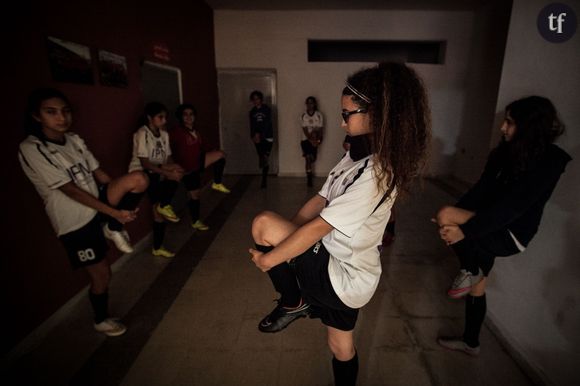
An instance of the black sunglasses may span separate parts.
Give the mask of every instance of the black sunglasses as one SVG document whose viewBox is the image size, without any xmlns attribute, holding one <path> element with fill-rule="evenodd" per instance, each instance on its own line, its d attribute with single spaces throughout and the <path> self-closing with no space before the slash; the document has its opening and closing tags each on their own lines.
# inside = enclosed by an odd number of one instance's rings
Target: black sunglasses
<svg viewBox="0 0 580 386">
<path fill-rule="evenodd" d="M 358 109 L 350 111 L 342 111 L 341 114 L 344 121 L 346 123 L 348 122 L 349 116 L 354 114 L 361 113 L 367 113 L 367 109 L 365 108 L 358 108 Z"/>
</svg>

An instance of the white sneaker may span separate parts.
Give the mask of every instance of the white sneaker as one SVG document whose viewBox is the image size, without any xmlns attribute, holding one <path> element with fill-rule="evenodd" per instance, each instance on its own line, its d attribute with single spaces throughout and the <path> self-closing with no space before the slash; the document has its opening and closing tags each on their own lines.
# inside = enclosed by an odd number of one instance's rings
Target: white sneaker
<svg viewBox="0 0 580 386">
<path fill-rule="evenodd" d="M 98 324 L 94 324 L 94 329 L 98 332 L 103 333 L 108 336 L 119 336 L 125 333 L 127 329 L 125 325 L 116 320 L 112 318 L 108 318 Z"/>
<path fill-rule="evenodd" d="M 120 251 L 126 253 L 132 253 L 134 250 L 130 244 L 128 240 L 128 233 L 126 236 L 122 233 L 127 231 L 113 231 L 109 229 L 108 224 L 105 224 L 103 228 L 104 235 L 107 239 L 111 240 Z"/>
</svg>

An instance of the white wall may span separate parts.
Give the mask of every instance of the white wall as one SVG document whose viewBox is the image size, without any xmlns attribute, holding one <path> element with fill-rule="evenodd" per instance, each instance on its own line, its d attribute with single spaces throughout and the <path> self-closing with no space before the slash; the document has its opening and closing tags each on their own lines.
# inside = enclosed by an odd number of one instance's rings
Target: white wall
<svg viewBox="0 0 580 386">
<path fill-rule="evenodd" d="M 399 11 L 243 11 L 218 10 L 214 12 L 216 64 L 217 68 L 276 68 L 278 77 L 278 112 L 280 175 L 302 175 L 304 166 L 299 146 L 301 131 L 298 120 L 304 108 L 304 100 L 309 94 L 317 97 L 320 109 L 326 117 L 326 138 L 319 152 L 316 168 L 317 175 L 326 175 L 341 155 L 344 132 L 341 125 L 339 98 L 346 77 L 367 63 L 308 63 L 307 58 L 307 39 L 430 40 L 444 40 L 448 41 L 445 65 L 412 65 L 424 78 L 430 93 L 433 115 L 434 149 L 430 165 L 432 174 L 446 174 L 451 172 L 457 139 L 463 119 L 467 57 L 470 53 L 473 12 Z"/>
<path fill-rule="evenodd" d="M 580 278 L 580 70 L 580 30 L 568 42 L 557 44 L 547 42 L 537 32 L 536 19 L 541 9 L 552 1 L 532 0 L 514 0 L 496 111 L 501 115 L 506 104 L 517 98 L 533 94 L 545 96 L 553 101 L 567 127 L 567 132 L 557 143 L 575 159 L 568 166 L 545 210 L 539 232 L 524 253 L 507 259 L 497 259 L 488 292 L 488 304 L 489 316 L 517 349 L 533 364 L 539 368 L 550 383 L 561 385 L 580 385 Z M 569 2 L 577 16 L 580 16 L 580 1 Z M 498 138 L 496 134 L 491 143 L 496 143 Z"/>
</svg>

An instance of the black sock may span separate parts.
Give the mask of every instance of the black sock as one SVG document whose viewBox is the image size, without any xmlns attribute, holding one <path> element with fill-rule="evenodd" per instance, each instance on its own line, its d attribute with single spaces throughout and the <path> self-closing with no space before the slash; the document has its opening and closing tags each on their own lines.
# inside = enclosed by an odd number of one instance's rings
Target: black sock
<svg viewBox="0 0 580 386">
<path fill-rule="evenodd" d="M 280 304 L 284 307 L 292 308 L 298 306 L 301 301 L 301 295 L 295 274 L 289 265 L 285 262 L 273 267 L 269 270 L 267 272 L 274 286 L 275 290 L 281 294 Z M 267 253 L 275 248 L 273 247 L 256 244 L 256 249 L 261 252 Z"/>
<path fill-rule="evenodd" d="M 222 182 L 223 173 L 225 166 L 226 162 L 225 158 L 220 159 L 214 163 L 213 169 L 214 175 L 214 182 L 218 184 Z"/>
<path fill-rule="evenodd" d="M 200 213 L 200 200 L 198 200 L 190 199 L 188 202 L 188 206 L 192 223 L 194 223 L 199 219 Z"/>
<path fill-rule="evenodd" d="M 135 193 L 129 192 L 125 194 L 116 208 L 122 210 L 134 210 L 138 205 L 144 193 Z M 123 229 L 123 225 L 115 219 L 111 217 L 108 217 L 108 229 L 115 231 L 120 231 Z"/>
<path fill-rule="evenodd" d="M 465 313 L 465 328 L 463 336 L 463 339 L 466 344 L 471 347 L 475 347 L 479 346 L 479 338 L 481 327 L 485 318 L 486 310 L 486 295 L 484 294 L 481 296 L 476 296 L 468 295 L 465 300 L 466 304 Z"/>
<path fill-rule="evenodd" d="M 267 185 L 267 176 L 269 171 L 269 167 L 267 166 L 266 166 L 262 168 L 262 176 L 261 187 L 265 188 Z"/>
<path fill-rule="evenodd" d="M 468 239 L 464 239 L 451 245 L 451 247 L 454 251 L 458 257 L 460 262 L 460 268 L 466 270 L 470 272 L 474 275 L 477 275 L 479 271 L 476 254 L 477 249 L 475 246 L 473 241 Z"/>
<path fill-rule="evenodd" d="M 108 318 L 108 291 L 101 294 L 94 294 L 89 289 L 89 299 L 91 303 L 94 313 L 94 320 L 96 324 L 101 322 Z"/>
<path fill-rule="evenodd" d="M 355 351 L 355 354 L 353 358 L 347 361 L 340 361 L 333 357 L 332 362 L 333 372 L 334 374 L 335 386 L 351 386 L 356 385 L 356 381 L 358 373 L 358 355 Z"/>
<path fill-rule="evenodd" d="M 162 246 L 164 238 L 165 230 L 165 222 L 160 222 L 154 221 L 153 224 L 153 247 L 154 249 L 158 249 Z"/>
<path fill-rule="evenodd" d="M 173 180 L 165 180 L 160 183 L 160 200 L 159 204 L 162 208 L 167 205 L 170 205 L 178 187 L 178 182 Z"/>
</svg>

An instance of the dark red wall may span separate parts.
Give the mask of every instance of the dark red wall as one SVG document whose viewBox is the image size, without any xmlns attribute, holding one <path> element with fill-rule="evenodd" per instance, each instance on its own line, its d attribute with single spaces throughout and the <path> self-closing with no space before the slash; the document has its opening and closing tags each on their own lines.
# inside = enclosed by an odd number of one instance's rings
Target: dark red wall
<svg viewBox="0 0 580 386">
<path fill-rule="evenodd" d="M 66 1 L 42 2 L 34 7 L 11 14 L 16 29 L 4 34 L 6 43 L 2 68 L 3 110 L 6 145 L 1 153 L 2 168 L 2 250 L 0 254 L 0 296 L 2 307 L 2 354 L 8 351 L 87 284 L 89 279 L 83 271 L 72 271 L 64 250 L 55 236 L 38 195 L 21 170 L 17 157 L 18 144 L 24 137 L 22 123 L 27 95 L 35 88 L 43 86 L 56 87 L 67 95 L 73 105 L 73 129 L 83 137 L 105 170 L 113 177 L 126 173 L 131 154 L 132 136 L 143 108 L 143 100 L 140 87 L 140 62 L 147 60 L 181 68 L 184 100 L 195 104 L 199 113 L 198 122 L 206 141 L 218 147 L 218 96 L 215 64 L 212 10 L 202 1 L 188 0 L 168 0 L 161 2 L 118 1 L 114 2 Z M 47 55 L 47 35 L 85 45 L 91 48 L 95 83 L 90 85 L 55 82 L 51 78 Z M 99 83 L 96 59 L 98 49 L 103 49 L 125 57 L 128 65 L 129 85 L 126 89 L 104 86 Z M 139 219 L 127 227 L 135 243 L 150 231 L 150 211 L 146 200 L 142 205 Z M 153 54 L 153 42 L 161 42 L 169 48 L 170 61 L 157 60 Z M 119 258 L 119 253 L 111 249 L 109 259 L 111 263 Z"/>
</svg>

